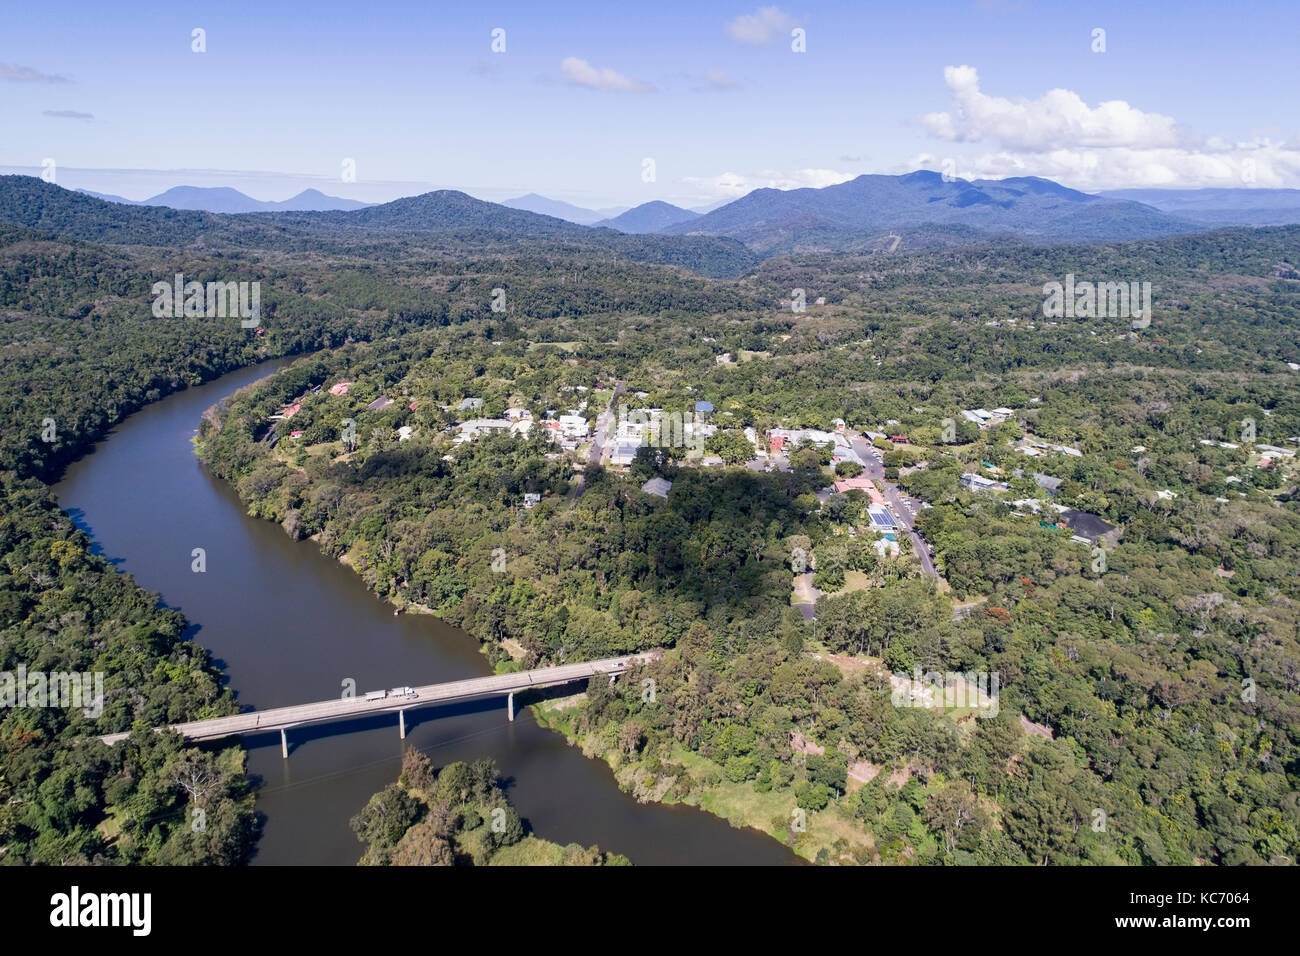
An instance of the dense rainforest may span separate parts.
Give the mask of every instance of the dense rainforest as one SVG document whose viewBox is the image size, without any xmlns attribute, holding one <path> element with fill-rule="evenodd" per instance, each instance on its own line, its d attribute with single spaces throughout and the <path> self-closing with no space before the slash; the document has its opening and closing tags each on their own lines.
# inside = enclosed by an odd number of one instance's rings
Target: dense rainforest
<svg viewBox="0 0 1300 956">
<path fill-rule="evenodd" d="M 593 683 L 584 702 L 547 718 L 611 764 L 639 797 L 692 801 L 769 830 L 823 863 L 1293 863 L 1300 848 L 1297 766 L 1300 522 L 1292 463 L 1262 469 L 1240 437 L 1285 446 L 1300 430 L 1300 297 L 1300 228 L 1285 227 L 1086 246 L 993 245 L 767 259 L 732 281 L 593 250 L 567 237 L 340 235 L 317 223 L 291 237 L 201 214 L 176 214 L 193 232 L 171 242 L 157 218 L 96 229 L 94 207 L 54 208 L 34 193 L 0 227 L 0 408 L 8 424 L 0 438 L 0 666 L 106 672 L 103 733 L 236 709 L 204 651 L 182 638 L 184 622 L 97 557 L 44 485 L 123 416 L 160 396 L 269 357 L 306 356 L 208 413 L 199 431 L 202 456 L 258 515 L 350 562 L 374 590 L 409 610 L 430 610 L 476 635 L 501 669 L 662 647 L 664 656 L 615 688 Z M 86 718 L 52 709 L 7 709 L 0 724 L 0 858 L 7 862 L 238 862 L 248 851 L 256 824 L 239 748 L 199 748 L 141 731 L 112 751 L 89 740 Z M 889 476 L 929 507 L 918 518 L 941 578 L 926 577 L 908 547 L 895 559 L 863 546 L 861 495 L 825 493 L 833 478 L 817 448 L 793 451 L 787 471 L 701 466 L 669 451 L 640 455 L 626 476 L 577 462 L 537 435 L 452 442 L 458 402 L 477 396 L 485 415 L 578 411 L 593 425 L 620 386 L 619 400 L 684 412 L 707 400 L 725 434 L 787 426 L 906 432 L 909 443 L 884 443 Z M 1123 319 L 1045 320 L 1041 286 L 1067 276 L 1154 281 L 1156 322 L 1137 332 Z M 196 281 L 261 281 L 261 328 L 219 318 L 152 318 L 150 286 L 179 272 Z M 1002 687 L 997 717 L 892 705 L 891 671 L 996 672 Z M 1099 572 L 1091 550 L 1015 503 L 1039 495 L 1032 471 L 1061 478 L 1055 502 L 1100 516 L 1123 530 Z M 406 823 L 376 818 L 364 842 L 381 857 L 445 802 L 420 785 L 400 799 Z M 811 554 L 821 595 L 812 621 L 791 607 L 793 553 Z M 421 854 L 455 858 L 469 814 L 421 831 Z M 967 491 L 960 476 L 987 467 L 1006 476 L 1007 495 Z M 1080 450 L 1026 461 L 1011 445 L 1028 435 Z M 968 427 L 959 411 L 1004 406 L 1016 414 L 991 430 Z M 652 475 L 673 481 L 665 500 L 639 488 Z M 269 419 L 294 404 L 293 436 Z M 790 309 L 792 289 L 807 291 L 807 310 Z M 482 773 L 476 806 L 496 800 Z M 203 808 L 206 831 L 187 824 Z"/>
<path fill-rule="evenodd" d="M 426 754 L 412 748 L 404 752 L 400 779 L 374 795 L 351 821 L 352 829 L 366 848 L 359 865 L 423 866 L 552 865 L 577 866 L 628 865 L 626 857 L 574 844 L 563 846 L 530 835 L 507 796 L 493 761 L 454 762 L 435 770 Z"/>
</svg>

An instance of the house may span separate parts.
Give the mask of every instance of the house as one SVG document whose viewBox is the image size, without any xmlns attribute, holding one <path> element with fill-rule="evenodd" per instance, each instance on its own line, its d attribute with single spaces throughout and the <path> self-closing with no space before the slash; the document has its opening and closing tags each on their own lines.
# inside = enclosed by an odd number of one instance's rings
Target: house
<svg viewBox="0 0 1300 956">
<path fill-rule="evenodd" d="M 561 433 L 565 438 L 580 439 L 587 436 L 589 427 L 585 417 L 578 415 L 568 414 L 560 416 L 558 420 Z"/>
<path fill-rule="evenodd" d="M 366 411 L 381 411 L 393 404 L 393 400 L 387 396 L 381 395 L 366 406 Z"/>
<path fill-rule="evenodd" d="M 887 532 L 896 530 L 898 525 L 893 516 L 887 508 L 881 505 L 870 505 L 868 511 L 873 529 Z"/>
<path fill-rule="evenodd" d="M 887 555 L 890 557 L 897 557 L 900 553 L 900 547 L 897 542 L 896 538 L 892 538 L 887 536 L 882 536 L 877 539 L 875 543 L 875 547 L 881 559 L 885 559 Z"/>
<path fill-rule="evenodd" d="M 888 437 L 890 441 L 898 443 L 909 443 L 909 439 L 907 435 L 892 435 Z"/>
<path fill-rule="evenodd" d="M 673 483 L 661 477 L 656 477 L 647 481 L 641 487 L 641 491 L 666 499 L 668 493 Z"/>
<path fill-rule="evenodd" d="M 1066 508 L 1062 511 L 1061 516 L 1076 537 L 1084 539 L 1087 543 L 1095 545 L 1099 541 L 1106 539 L 1111 542 L 1117 537 L 1118 528 L 1110 524 L 1097 515 Z"/>
<path fill-rule="evenodd" d="M 970 490 L 984 492 L 998 490 L 1006 490 L 1007 486 L 1005 483 L 994 481 L 976 473 L 968 473 L 962 475 L 959 480 L 962 485 Z"/>
<path fill-rule="evenodd" d="M 476 397 L 467 397 L 460 402 L 456 407 L 458 411 L 467 411 L 480 409 L 483 405 L 483 399 Z"/>
<path fill-rule="evenodd" d="M 1256 444 L 1254 447 L 1257 452 L 1266 457 L 1285 457 L 1290 458 L 1295 457 L 1296 453 L 1295 449 L 1291 449 L 1265 444 Z"/>
<path fill-rule="evenodd" d="M 404 425 L 397 428 L 398 440 L 401 441 L 406 441 L 410 439 L 414 429 L 408 425 Z"/>
<path fill-rule="evenodd" d="M 834 491 L 837 493 L 843 493 L 853 490 L 859 490 L 864 492 L 875 491 L 874 483 L 868 478 L 864 476 L 854 478 L 840 479 L 834 483 Z"/>
<path fill-rule="evenodd" d="M 532 414 L 528 409 L 519 407 L 506 408 L 505 417 L 511 421 L 518 421 L 532 418 Z"/>
<path fill-rule="evenodd" d="M 610 464 L 619 467 L 629 466 L 634 460 L 638 449 L 642 446 L 640 442 L 634 441 L 619 441 L 615 445 L 610 455 Z"/>
<path fill-rule="evenodd" d="M 525 509 L 531 509 L 541 502 L 541 495 L 538 493 L 525 493 L 523 497 L 523 505 Z"/>
<path fill-rule="evenodd" d="M 352 383 L 347 381 L 340 381 L 329 388 L 329 394 L 336 396 L 345 396 L 347 395 Z"/>
<path fill-rule="evenodd" d="M 511 423 L 503 419 L 472 419 L 460 424 L 460 434 L 453 440 L 458 444 L 471 441 L 484 434 L 495 431 L 507 430 L 511 428 Z"/>
<path fill-rule="evenodd" d="M 695 412 L 699 415 L 711 415 L 714 411 L 714 407 L 712 403 L 707 401 L 697 401 L 695 404 Z"/>
<path fill-rule="evenodd" d="M 295 430 L 290 433 L 290 439 L 296 439 L 301 437 L 305 434 L 304 430 Z"/>
<path fill-rule="evenodd" d="M 1048 492 L 1051 495 L 1056 495 L 1064 479 L 1051 476 L 1041 473 L 1035 473 L 1033 477 L 1038 485 Z"/>
</svg>

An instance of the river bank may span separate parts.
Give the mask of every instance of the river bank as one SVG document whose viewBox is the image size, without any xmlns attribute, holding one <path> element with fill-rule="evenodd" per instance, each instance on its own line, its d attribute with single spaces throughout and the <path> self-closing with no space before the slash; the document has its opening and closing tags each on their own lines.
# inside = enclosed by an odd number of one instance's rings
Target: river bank
<svg viewBox="0 0 1300 956">
<path fill-rule="evenodd" d="M 186 635 L 212 652 L 243 707 L 260 709 L 331 697 L 347 678 L 364 687 L 463 679 L 492 672 L 476 639 L 431 614 L 393 614 L 393 604 L 377 600 L 356 572 L 322 554 L 315 543 L 295 540 L 271 522 L 249 517 L 234 488 L 214 476 L 194 455 L 190 440 L 203 412 L 222 398 L 274 370 L 261 365 L 163 398 L 131 416 L 69 469 L 54 489 L 58 502 L 94 541 L 94 547 L 190 621 Z M 761 836 L 733 830 L 718 819 L 687 807 L 643 806 L 620 790 L 605 764 L 588 760 L 524 712 L 512 723 L 495 704 L 468 704 L 413 715 L 405 742 L 387 719 L 289 731 L 289 759 L 282 759 L 278 736 L 244 737 L 249 773 L 258 780 L 257 810 L 265 821 L 253 864 L 351 865 L 361 850 L 347 823 L 372 795 L 397 776 L 404 747 L 418 747 L 439 764 L 492 757 L 507 781 L 512 802 L 537 836 L 559 844 L 597 845 L 641 864 L 725 863 L 782 864 L 793 860 L 787 849 Z M 203 572 L 194 569 L 194 548 L 205 550 Z"/>
<path fill-rule="evenodd" d="M 799 811 L 790 791 L 761 791 L 753 781 L 730 782 L 719 764 L 681 746 L 674 747 L 666 761 L 654 756 L 635 760 L 620 750 L 614 742 L 594 733 L 581 733 L 577 728 L 578 718 L 585 705 L 585 693 L 530 705 L 539 724 L 558 733 L 589 758 L 605 762 L 622 788 L 640 802 L 696 807 L 727 821 L 732 827 L 757 831 L 779 842 L 808 862 L 825 863 L 851 856 L 851 862 L 868 862 L 875 850 L 874 840 L 841 802 L 832 802 L 820 811 Z M 682 769 L 675 773 L 665 773 L 667 767 Z"/>
</svg>

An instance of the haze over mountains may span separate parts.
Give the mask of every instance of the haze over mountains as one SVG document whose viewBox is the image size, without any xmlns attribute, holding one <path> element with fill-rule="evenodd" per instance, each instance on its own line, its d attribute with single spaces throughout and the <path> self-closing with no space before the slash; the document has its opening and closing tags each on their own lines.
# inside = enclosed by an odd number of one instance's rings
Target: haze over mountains
<svg viewBox="0 0 1300 956">
<path fill-rule="evenodd" d="M 582 225 L 591 225 L 601 220 L 617 216 L 626 211 L 628 207 L 616 207 L 594 210 L 581 207 L 560 200 L 556 200 L 533 193 L 503 201 L 502 205 L 511 208 L 551 216 Z"/>
<path fill-rule="evenodd" d="M 500 244 L 535 239 L 584 245 L 605 255 L 686 266 L 713 275 L 738 275 L 766 256 L 808 252 L 863 251 L 1006 239 L 1042 242 L 1087 242 L 1150 238 L 1194 232 L 1226 225 L 1300 223 L 1300 190 L 1128 190 L 1101 196 L 1086 194 L 1038 177 L 967 181 L 924 171 L 899 176 L 867 175 L 822 189 L 759 189 L 704 214 L 656 200 L 583 225 L 566 218 L 519 207 L 522 203 L 585 217 L 599 213 L 533 194 L 505 203 L 491 203 L 455 190 L 439 190 L 371 206 L 308 190 L 284 202 L 262 203 L 230 188 L 176 187 L 141 204 L 69 190 L 26 176 L 0 176 L 0 221 L 92 241 L 146 245 L 184 245 L 197 242 L 237 245 L 273 244 L 302 249 L 357 242 L 361 236 L 452 237 L 444 241 Z"/>
<path fill-rule="evenodd" d="M 666 234 L 702 234 L 736 238 L 761 254 L 853 248 L 866 237 L 924 227 L 963 227 L 986 235 L 1009 235 L 1040 241 L 1092 241 L 1145 238 L 1195 231 L 1196 226 L 1137 202 L 1105 199 L 1070 189 L 1048 180 L 1028 177 L 991 181 L 945 180 L 938 172 L 920 171 L 900 176 L 865 175 L 834 186 L 788 190 L 759 189 L 704 216 L 664 228 Z"/>
<path fill-rule="evenodd" d="M 1102 192 L 1101 197 L 1140 202 L 1175 216 L 1207 225 L 1279 225 L 1300 223 L 1300 189 L 1251 188 L 1210 188 L 1190 190 L 1170 189 L 1127 189 Z"/>
<path fill-rule="evenodd" d="M 146 200 L 135 201 L 112 195 L 83 190 L 78 191 L 102 200 L 128 205 L 163 206 L 174 209 L 236 214 L 258 212 L 352 210 L 363 208 L 370 204 L 350 199 L 329 196 L 313 188 L 306 189 L 289 199 L 281 201 L 259 201 L 231 187 L 211 187 L 177 186 Z"/>
<path fill-rule="evenodd" d="M 660 201 L 651 201 L 624 212 L 617 216 L 599 221 L 594 225 L 613 228 L 625 233 L 655 233 L 672 226 L 700 218 L 700 213 Z"/>
</svg>

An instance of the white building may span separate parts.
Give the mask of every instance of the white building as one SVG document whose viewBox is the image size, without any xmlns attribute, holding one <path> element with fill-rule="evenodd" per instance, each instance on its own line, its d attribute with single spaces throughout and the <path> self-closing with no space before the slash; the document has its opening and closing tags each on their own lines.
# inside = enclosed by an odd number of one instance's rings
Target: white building
<svg viewBox="0 0 1300 956">
<path fill-rule="evenodd" d="M 490 432 L 507 430 L 512 427 L 512 423 L 504 419 L 472 419 L 460 424 L 460 433 L 453 441 L 458 444 L 470 441 Z"/>
<path fill-rule="evenodd" d="M 569 414 L 560 416 L 558 420 L 562 436 L 573 439 L 582 439 L 588 435 L 589 427 L 586 418 L 579 415 Z"/>
<path fill-rule="evenodd" d="M 666 499 L 668 493 L 673 483 L 661 477 L 656 477 L 647 481 L 641 487 L 641 491 Z"/>
</svg>

